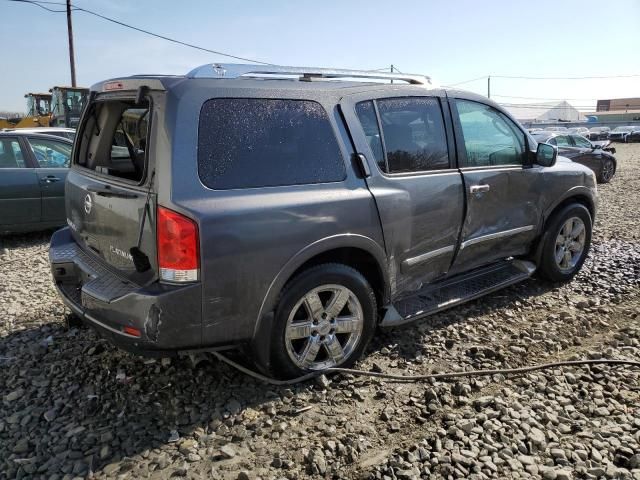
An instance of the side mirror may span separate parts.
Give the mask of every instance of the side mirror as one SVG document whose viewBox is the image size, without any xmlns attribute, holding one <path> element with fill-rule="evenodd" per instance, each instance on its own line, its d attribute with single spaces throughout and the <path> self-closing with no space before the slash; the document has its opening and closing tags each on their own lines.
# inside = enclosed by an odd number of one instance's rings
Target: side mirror
<svg viewBox="0 0 640 480">
<path fill-rule="evenodd" d="M 537 147 L 536 156 L 536 163 L 542 166 L 548 167 L 552 167 L 556 163 L 557 155 L 557 148 L 549 144 L 543 143 L 539 143 Z"/>
</svg>

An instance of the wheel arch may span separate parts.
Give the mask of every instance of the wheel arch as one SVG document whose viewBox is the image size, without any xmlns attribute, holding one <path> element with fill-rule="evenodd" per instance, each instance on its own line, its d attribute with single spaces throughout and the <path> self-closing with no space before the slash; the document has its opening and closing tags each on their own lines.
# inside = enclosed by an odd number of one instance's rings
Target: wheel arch
<svg viewBox="0 0 640 480">
<path fill-rule="evenodd" d="M 562 197 L 554 203 L 551 207 L 546 210 L 540 229 L 540 234 L 538 238 L 534 252 L 534 260 L 537 265 L 539 263 L 545 239 L 546 227 L 550 220 L 559 212 L 568 205 L 575 203 L 581 204 L 586 207 L 590 214 L 592 219 L 592 226 L 595 221 L 596 207 L 596 203 L 593 197 L 591 190 L 586 187 L 580 186 L 570 190 Z"/>
<path fill-rule="evenodd" d="M 390 286 L 388 274 L 386 267 L 386 255 L 383 247 L 369 237 L 356 234 L 340 234 L 317 241 L 301 250 L 290 259 L 281 269 L 272 282 L 263 300 L 254 329 L 254 337 L 261 327 L 262 320 L 276 307 L 279 296 L 286 284 L 299 273 L 312 266 L 324 263 L 341 263 L 352 267 L 359 271 L 370 283 L 376 295 L 378 307 L 388 303 L 390 292 Z"/>
</svg>

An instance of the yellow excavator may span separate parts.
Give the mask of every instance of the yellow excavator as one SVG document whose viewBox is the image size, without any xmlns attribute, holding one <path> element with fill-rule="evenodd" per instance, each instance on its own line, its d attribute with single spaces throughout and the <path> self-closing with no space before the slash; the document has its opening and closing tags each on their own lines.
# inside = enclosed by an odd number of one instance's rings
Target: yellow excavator
<svg viewBox="0 0 640 480">
<path fill-rule="evenodd" d="M 89 89 L 82 87 L 54 86 L 49 90 L 51 94 L 51 112 L 49 126 L 56 127 L 77 128 L 82 110 L 87 101 Z"/>
<path fill-rule="evenodd" d="M 28 93 L 24 95 L 27 100 L 27 114 L 25 117 L 11 118 L 0 118 L 0 129 L 5 128 L 22 128 L 45 127 L 49 126 L 50 122 L 51 106 L 51 101 L 52 97 L 51 93 Z"/>
<path fill-rule="evenodd" d="M 78 126 L 81 113 L 88 97 L 89 89 L 82 87 L 54 86 L 46 93 L 28 93 L 24 96 L 27 100 L 27 116 L 15 118 L 0 118 L 0 129 L 7 128 L 58 127 L 74 128 Z"/>
</svg>

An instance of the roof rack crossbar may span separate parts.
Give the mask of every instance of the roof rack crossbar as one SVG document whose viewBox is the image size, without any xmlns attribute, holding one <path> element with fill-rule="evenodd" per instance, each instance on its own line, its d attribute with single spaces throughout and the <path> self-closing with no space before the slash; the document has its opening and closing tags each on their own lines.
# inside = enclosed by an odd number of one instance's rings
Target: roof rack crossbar
<svg viewBox="0 0 640 480">
<path fill-rule="evenodd" d="M 308 67 L 301 67 L 242 64 L 232 64 L 210 63 L 198 67 L 190 71 L 186 76 L 190 78 L 209 78 L 232 79 L 244 76 L 255 77 L 272 75 L 277 76 L 299 76 L 301 80 L 310 80 L 314 78 L 335 79 L 347 79 L 351 78 L 358 79 L 393 80 L 403 81 L 415 85 L 432 85 L 431 77 L 422 75 L 372 72 L 360 70 L 339 69 Z"/>
</svg>

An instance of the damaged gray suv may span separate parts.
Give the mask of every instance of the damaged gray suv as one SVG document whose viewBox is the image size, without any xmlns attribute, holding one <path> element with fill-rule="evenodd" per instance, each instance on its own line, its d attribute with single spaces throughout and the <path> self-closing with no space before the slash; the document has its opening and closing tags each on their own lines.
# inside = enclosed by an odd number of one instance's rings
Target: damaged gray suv
<svg viewBox="0 0 640 480">
<path fill-rule="evenodd" d="M 67 227 L 53 234 L 49 256 L 55 283 L 66 304 L 75 314 L 118 346 L 140 354 L 163 355 L 249 345 L 255 362 L 271 375 L 286 377 L 334 366 L 349 366 L 360 356 L 377 327 L 396 327 L 526 279 L 535 273 L 554 282 L 568 281 L 579 271 L 589 250 L 596 203 L 596 183 L 592 170 L 558 156 L 554 147 L 536 143 L 506 111 L 486 98 L 462 91 L 436 88 L 428 77 L 312 68 L 208 64 L 181 76 L 134 76 L 94 84 L 80 123 L 66 186 Z"/>
</svg>

